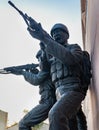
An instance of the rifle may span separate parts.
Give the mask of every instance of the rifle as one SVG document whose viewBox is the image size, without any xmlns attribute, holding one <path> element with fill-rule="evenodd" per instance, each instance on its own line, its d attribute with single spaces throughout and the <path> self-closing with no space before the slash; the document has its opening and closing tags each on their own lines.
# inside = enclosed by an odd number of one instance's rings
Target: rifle
<svg viewBox="0 0 99 130">
<path fill-rule="evenodd" d="M 32 71 L 35 70 L 33 71 L 38 70 L 35 68 L 39 66 L 39 64 L 37 64 L 31 63 L 33 64 L 29 64 L 17 66 L 8 67 L 1 69 L 0 70 L 0 74 L 10 74 L 13 68 L 19 69 L 22 70 L 27 70 L 30 71 L 28 70 Z"/>
<path fill-rule="evenodd" d="M 38 25 L 40 24 L 38 23 L 34 20 L 34 19 L 30 17 L 25 13 L 25 14 L 20 10 L 10 1 L 7 2 L 10 4 L 17 12 L 18 10 L 18 12 L 23 18 L 28 27 L 29 27 L 33 30 L 38 30 L 39 29 Z M 32 21 L 32 25 L 30 24 Z"/>
</svg>

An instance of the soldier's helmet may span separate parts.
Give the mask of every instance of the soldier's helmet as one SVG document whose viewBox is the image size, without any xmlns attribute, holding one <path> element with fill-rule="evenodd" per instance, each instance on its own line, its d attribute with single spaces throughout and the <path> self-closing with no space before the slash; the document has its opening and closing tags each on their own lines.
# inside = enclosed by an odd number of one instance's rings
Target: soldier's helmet
<svg viewBox="0 0 99 130">
<path fill-rule="evenodd" d="M 68 35 L 68 39 L 69 37 L 69 33 L 68 29 L 64 24 L 58 23 L 56 24 L 52 27 L 52 28 L 50 32 L 50 33 L 52 37 L 53 35 L 54 30 L 59 29 L 60 29 L 67 33 Z"/>
</svg>

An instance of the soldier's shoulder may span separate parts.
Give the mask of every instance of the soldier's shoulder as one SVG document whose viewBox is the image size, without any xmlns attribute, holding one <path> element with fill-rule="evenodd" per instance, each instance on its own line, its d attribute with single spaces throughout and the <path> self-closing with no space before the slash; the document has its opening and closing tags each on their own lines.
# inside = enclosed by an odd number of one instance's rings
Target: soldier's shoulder
<svg viewBox="0 0 99 130">
<path fill-rule="evenodd" d="M 80 46 L 80 45 L 76 43 L 73 43 L 69 44 L 69 46 Z"/>
<path fill-rule="evenodd" d="M 81 48 L 79 44 L 75 43 L 73 44 L 69 44 L 67 45 L 71 48 Z"/>
</svg>

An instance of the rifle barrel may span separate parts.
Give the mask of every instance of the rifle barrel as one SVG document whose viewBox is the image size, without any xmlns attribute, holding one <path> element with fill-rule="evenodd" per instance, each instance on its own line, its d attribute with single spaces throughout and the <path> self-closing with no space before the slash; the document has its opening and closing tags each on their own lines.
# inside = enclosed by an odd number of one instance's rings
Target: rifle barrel
<svg viewBox="0 0 99 130">
<path fill-rule="evenodd" d="M 29 24 L 27 20 L 27 16 L 20 10 L 10 1 L 8 1 L 9 4 L 15 9 L 16 9 L 23 18 L 27 25 L 29 26 Z"/>
<path fill-rule="evenodd" d="M 17 66 L 8 67 L 1 69 L 0 70 L 0 74 L 10 74 L 12 69 L 14 68 L 19 69 L 26 70 L 27 69 L 31 70 L 34 69 L 40 65 L 38 64 L 37 64 L 31 63 L 33 64 L 29 64 Z"/>
<path fill-rule="evenodd" d="M 11 73 L 3 69 L 0 69 L 0 74 L 9 74 Z"/>
<path fill-rule="evenodd" d="M 17 8 L 11 1 L 8 1 L 9 4 L 14 8 L 21 14 L 22 14 L 22 11 Z"/>
</svg>

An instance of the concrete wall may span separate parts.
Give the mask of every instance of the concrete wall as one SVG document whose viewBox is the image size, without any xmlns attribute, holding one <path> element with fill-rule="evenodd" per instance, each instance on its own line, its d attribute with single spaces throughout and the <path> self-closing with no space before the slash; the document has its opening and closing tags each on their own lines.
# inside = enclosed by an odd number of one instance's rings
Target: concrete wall
<svg viewBox="0 0 99 130">
<path fill-rule="evenodd" d="M 99 0 L 88 0 L 88 6 L 87 19 L 86 24 L 87 22 L 86 27 L 87 31 L 86 36 L 86 47 L 90 45 L 90 49 L 92 62 L 93 77 L 90 94 L 91 100 L 92 113 L 93 125 L 93 129 L 91 130 L 99 130 L 99 122 L 98 124 L 99 120 Z"/>
<path fill-rule="evenodd" d="M 18 124 L 17 123 L 13 125 L 12 126 L 7 128 L 6 130 L 18 130 Z"/>
<path fill-rule="evenodd" d="M 92 79 L 92 83 L 91 85 L 87 96 L 86 99 L 84 106 L 85 111 L 87 116 L 88 124 L 88 130 L 99 130 L 99 0 L 86 0 L 85 7 L 86 5 L 85 12 L 86 10 L 85 16 L 86 14 L 85 21 L 86 19 L 85 29 L 83 29 L 83 34 L 85 37 L 85 49 L 89 51 L 91 55 L 92 67 L 92 73 L 93 77 Z"/>
<path fill-rule="evenodd" d="M 7 122 L 7 116 L 8 116 L 7 112 L 5 112 L 1 110 L 0 111 L 0 130 L 6 130 Z"/>
</svg>

